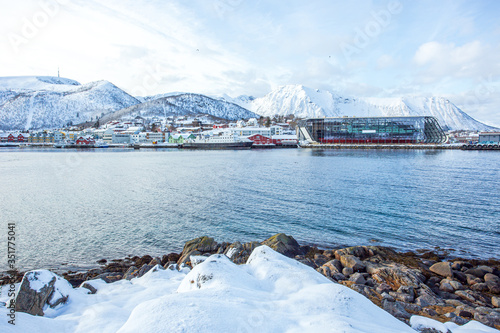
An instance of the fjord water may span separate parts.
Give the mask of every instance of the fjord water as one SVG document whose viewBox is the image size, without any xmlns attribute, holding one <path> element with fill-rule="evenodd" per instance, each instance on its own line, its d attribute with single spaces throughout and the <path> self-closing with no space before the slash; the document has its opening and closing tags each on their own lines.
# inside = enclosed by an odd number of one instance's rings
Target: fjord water
<svg viewBox="0 0 500 333">
<path fill-rule="evenodd" d="M 499 170 L 500 155 L 497 151 L 399 150 L 321 150 L 299 149 L 238 151 L 118 150 L 75 151 L 44 149 L 1 149 L 0 154 L 0 183 L 2 187 L 0 248 L 5 252 L 7 237 L 7 223 L 16 222 L 16 248 L 19 269 L 45 268 L 90 267 L 100 258 L 122 258 L 128 255 L 159 255 L 181 250 L 185 241 L 198 236 L 209 235 L 219 241 L 260 241 L 280 231 L 292 235 L 302 244 L 314 244 L 325 247 L 349 245 L 387 245 L 401 250 L 439 247 L 457 250 L 451 255 L 486 258 L 499 258 L 500 230 Z M 0 271 L 5 270 L 7 261 L 4 253 Z"/>
</svg>

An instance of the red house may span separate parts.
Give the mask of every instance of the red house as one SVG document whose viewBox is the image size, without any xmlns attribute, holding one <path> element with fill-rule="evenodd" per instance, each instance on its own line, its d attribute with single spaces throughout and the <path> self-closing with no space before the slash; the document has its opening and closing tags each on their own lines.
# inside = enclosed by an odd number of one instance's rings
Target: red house
<svg viewBox="0 0 500 333">
<path fill-rule="evenodd" d="M 254 146 L 259 145 L 268 145 L 273 144 L 273 140 L 271 138 L 264 136 L 260 134 L 255 134 L 253 135 L 248 137 L 248 139 L 254 142 L 253 144 Z"/>
<path fill-rule="evenodd" d="M 94 138 L 90 137 L 80 137 L 76 140 L 76 144 L 79 145 L 94 145 L 95 143 L 95 142 Z"/>
</svg>

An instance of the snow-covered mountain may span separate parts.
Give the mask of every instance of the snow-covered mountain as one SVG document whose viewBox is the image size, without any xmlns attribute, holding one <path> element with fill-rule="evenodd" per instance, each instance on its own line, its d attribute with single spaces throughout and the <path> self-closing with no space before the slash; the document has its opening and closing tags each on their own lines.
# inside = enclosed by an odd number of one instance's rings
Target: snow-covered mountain
<svg viewBox="0 0 500 333">
<path fill-rule="evenodd" d="M 217 100 L 203 95 L 186 93 L 177 95 L 165 94 L 167 96 L 154 99 L 113 113 L 106 116 L 99 121 L 103 123 L 111 120 L 128 119 L 140 116 L 144 118 L 157 116 L 160 117 L 165 117 L 173 115 L 186 115 L 207 114 L 219 118 L 230 120 L 248 119 L 257 115 L 238 105 L 220 100 Z"/>
<path fill-rule="evenodd" d="M 371 116 L 422 116 L 427 115 L 436 117 L 443 128 L 453 130 L 474 130 L 485 131 L 495 129 L 492 127 L 484 124 L 474 119 L 460 109 L 447 99 L 439 97 L 413 97 L 391 98 L 359 98 L 349 97 L 325 90 L 313 89 L 299 85 L 290 85 L 280 87 L 263 97 L 254 99 L 246 96 L 242 96 L 233 99 L 227 96 L 223 96 L 219 98 L 238 104 L 262 116 L 287 115 L 292 114 L 297 117 L 304 118 L 312 117 Z"/>
<path fill-rule="evenodd" d="M 136 99 L 107 81 L 98 81 L 82 85 L 74 80 L 56 77 L 8 77 L 0 78 L 0 129 L 7 130 L 54 128 L 62 127 L 68 124 L 75 124 L 84 122 L 132 105 L 141 103 Z"/>
</svg>

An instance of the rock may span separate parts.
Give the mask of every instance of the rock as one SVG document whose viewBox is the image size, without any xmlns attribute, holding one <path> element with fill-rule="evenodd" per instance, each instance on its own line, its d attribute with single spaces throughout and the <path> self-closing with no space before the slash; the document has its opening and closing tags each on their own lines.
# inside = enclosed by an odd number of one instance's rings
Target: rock
<svg viewBox="0 0 500 333">
<path fill-rule="evenodd" d="M 159 257 L 153 259 L 147 264 L 153 266 L 160 265 L 160 266 L 162 265 L 162 261 Z"/>
<path fill-rule="evenodd" d="M 441 283 L 440 287 L 439 289 L 446 292 L 453 293 L 455 290 L 450 283 Z"/>
<path fill-rule="evenodd" d="M 445 277 L 453 277 L 453 272 L 451 267 L 451 263 L 447 262 L 438 262 L 430 267 L 429 270 L 432 272 Z"/>
<path fill-rule="evenodd" d="M 186 242 L 180 257 L 177 262 L 179 265 L 189 262 L 189 257 L 192 255 L 198 255 L 204 253 L 209 253 L 217 251 L 217 242 L 215 242 L 213 238 L 206 236 L 202 236 L 204 237 L 199 237 Z"/>
<path fill-rule="evenodd" d="M 398 290 L 402 286 L 409 286 L 414 288 L 418 288 L 420 284 L 424 282 L 425 278 L 419 270 L 409 269 L 402 265 L 398 264 L 391 264 L 391 265 L 374 268 L 370 265 L 370 269 L 372 276 L 372 278 L 379 283 L 385 283 L 389 285 L 393 290 Z"/>
<path fill-rule="evenodd" d="M 478 265 L 477 269 L 482 271 L 485 273 L 483 274 L 492 273 L 494 272 L 494 269 L 491 267 L 483 265 L 479 266 Z"/>
<path fill-rule="evenodd" d="M 423 313 L 428 315 L 432 317 L 437 316 L 438 314 L 434 309 L 430 308 L 423 308 Z"/>
<path fill-rule="evenodd" d="M 353 283 L 363 285 L 367 282 L 366 281 L 362 274 L 358 273 L 353 273 L 349 278 L 349 280 L 355 282 Z"/>
<path fill-rule="evenodd" d="M 343 281 L 348 279 L 341 273 L 334 273 L 330 276 L 336 281 Z"/>
<path fill-rule="evenodd" d="M 318 253 L 314 255 L 314 260 L 316 263 L 316 265 L 321 266 L 328 262 L 328 258 L 325 256 L 321 254 Z"/>
<path fill-rule="evenodd" d="M 478 278 L 482 279 L 484 277 L 485 273 L 483 270 L 476 268 L 472 268 L 465 271 L 466 276 L 467 274 L 472 275 Z"/>
<path fill-rule="evenodd" d="M 315 263 L 312 259 L 308 258 L 303 258 L 305 259 L 297 259 L 297 261 L 301 262 L 303 264 L 313 268 L 316 269 L 317 267 Z"/>
<path fill-rule="evenodd" d="M 156 267 L 148 264 L 144 264 L 139 270 L 137 274 L 137 277 L 141 277 L 154 267 Z"/>
<path fill-rule="evenodd" d="M 383 292 L 381 295 L 383 300 L 388 300 L 386 301 L 394 302 L 395 300 L 395 298 L 393 296 L 386 292 Z"/>
<path fill-rule="evenodd" d="M 199 264 L 203 262 L 208 258 L 207 256 L 192 255 L 190 256 L 190 260 L 192 267 L 194 267 Z"/>
<path fill-rule="evenodd" d="M 128 268 L 128 269 L 123 276 L 123 279 L 130 280 L 133 278 L 137 277 L 137 275 L 139 270 L 136 266 L 132 266 Z"/>
<path fill-rule="evenodd" d="M 284 255 L 289 257 L 293 257 L 298 254 L 303 254 L 301 248 L 297 242 L 292 236 L 288 236 L 282 233 L 279 233 L 269 238 L 261 243 L 268 246 L 274 250 Z"/>
<path fill-rule="evenodd" d="M 374 280 L 371 278 L 366 278 L 366 283 L 365 283 L 366 285 L 374 288 L 376 287 L 376 283 L 375 280 Z"/>
<path fill-rule="evenodd" d="M 445 317 L 450 319 L 455 317 L 457 316 L 454 312 L 450 312 L 443 315 L 445 316 Z"/>
<path fill-rule="evenodd" d="M 331 277 L 331 271 L 329 267 L 324 265 L 322 266 L 321 267 L 317 269 L 321 274 L 327 277 Z"/>
<path fill-rule="evenodd" d="M 447 299 L 446 298 L 445 303 L 450 305 L 456 307 L 463 305 L 464 305 L 466 304 L 462 302 L 462 301 L 454 299 Z"/>
<path fill-rule="evenodd" d="M 101 259 L 97 261 L 97 263 L 103 265 L 107 263 L 107 260 L 105 259 Z"/>
<path fill-rule="evenodd" d="M 354 273 L 353 269 L 349 267 L 345 267 L 344 269 L 343 267 L 342 274 L 345 275 L 347 277 L 353 274 Z"/>
<path fill-rule="evenodd" d="M 406 303 L 413 302 L 414 298 L 415 297 L 410 296 L 410 295 L 398 292 L 396 292 L 390 291 L 389 294 L 396 300 Z"/>
<path fill-rule="evenodd" d="M 24 312 L 32 315 L 41 316 L 45 315 L 43 311 L 45 306 L 49 306 L 53 309 L 60 304 L 64 303 L 68 300 L 70 291 L 73 289 L 69 282 L 49 271 L 45 270 L 34 270 L 26 273 L 23 278 L 15 300 L 15 310 L 19 312 Z"/>
<path fill-rule="evenodd" d="M 167 262 L 175 261 L 176 263 L 180 258 L 180 254 L 176 253 L 171 253 L 167 255 Z"/>
<path fill-rule="evenodd" d="M 385 300 L 382 301 L 382 306 L 384 310 L 388 312 L 392 315 L 397 318 L 410 319 L 411 316 L 400 303 L 396 302 L 392 302 Z"/>
<path fill-rule="evenodd" d="M 440 284 L 441 279 L 439 277 L 433 276 L 428 279 L 427 284 L 432 287 L 435 285 Z"/>
<path fill-rule="evenodd" d="M 324 256 L 327 257 L 328 260 L 331 260 L 335 258 L 334 251 L 332 250 L 325 250 L 323 253 Z"/>
<path fill-rule="evenodd" d="M 500 308 L 500 298 L 495 296 L 492 296 L 491 301 L 492 306 L 496 308 Z"/>
<path fill-rule="evenodd" d="M 465 273 L 457 271 L 454 271 L 453 273 L 455 278 L 461 282 L 462 283 L 466 283 L 467 281 L 467 277 Z"/>
<path fill-rule="evenodd" d="M 449 283 L 453 288 L 455 290 L 463 290 L 464 288 L 464 287 L 460 282 L 456 281 L 452 281 L 454 280 L 450 281 Z"/>
<path fill-rule="evenodd" d="M 500 294 L 500 283 L 497 283 L 493 281 L 487 281 L 486 284 L 487 285 L 490 292 L 494 294 Z"/>
<path fill-rule="evenodd" d="M 443 300 L 436 295 L 429 287 L 424 284 L 421 284 L 421 286 L 419 290 L 419 295 L 416 299 L 416 304 L 422 307 L 424 307 L 434 305 L 443 305 L 445 304 Z"/>
<path fill-rule="evenodd" d="M 487 282 L 493 282 L 499 284 L 500 284 L 500 277 L 497 276 L 491 273 L 486 273 L 484 276 L 484 281 Z"/>
<path fill-rule="evenodd" d="M 457 316 L 452 318 L 451 319 L 450 321 L 458 325 L 464 325 L 469 322 L 469 321 L 461 317 Z"/>
<path fill-rule="evenodd" d="M 488 291 L 489 289 L 487 284 L 485 283 L 477 283 L 471 286 L 471 288 L 472 290 L 480 292 Z"/>
<path fill-rule="evenodd" d="M 354 272 L 361 272 L 365 270 L 365 265 L 363 262 L 353 255 L 341 255 L 340 254 L 339 259 L 342 265 L 347 268 L 351 268 Z"/>
<path fill-rule="evenodd" d="M 474 275 L 470 274 L 465 274 L 467 279 L 467 284 L 471 286 L 477 283 L 481 283 L 482 281 L 482 280 Z"/>
<path fill-rule="evenodd" d="M 453 262 L 451 265 L 452 270 L 455 270 L 460 271 L 460 270 L 462 267 L 461 263 L 459 262 Z"/>
<path fill-rule="evenodd" d="M 329 261 L 324 265 L 327 266 L 328 266 L 331 271 L 332 272 L 336 272 L 341 273 L 343 268 L 343 267 L 339 260 L 338 259 L 334 259 Z"/>
<path fill-rule="evenodd" d="M 406 294 L 414 298 L 415 294 L 414 288 L 412 287 L 405 286 L 401 286 L 396 292 Z"/>
<path fill-rule="evenodd" d="M 469 302 L 474 303 L 476 300 L 473 293 L 471 291 L 467 290 L 457 290 L 459 291 L 455 291 L 455 295 L 456 295 Z"/>
<path fill-rule="evenodd" d="M 88 294 L 95 294 L 97 293 L 97 289 L 93 286 L 92 287 L 91 283 L 85 282 L 83 282 L 80 287 L 83 288 L 85 288 L 89 290 L 91 292 Z"/>
<path fill-rule="evenodd" d="M 144 255 L 144 256 L 135 260 L 134 259 L 136 267 L 141 267 L 145 264 L 147 264 L 153 259 L 152 257 L 148 255 Z"/>
<path fill-rule="evenodd" d="M 471 312 L 464 310 L 456 310 L 456 312 L 455 312 L 458 316 L 466 318 L 473 318 L 473 314 Z"/>
<path fill-rule="evenodd" d="M 380 283 L 376 288 L 376 291 L 381 294 L 385 292 L 388 292 L 392 290 L 390 286 L 388 284 L 384 283 Z"/>
<path fill-rule="evenodd" d="M 122 273 L 118 272 L 108 272 L 101 274 L 93 278 L 92 280 L 101 279 L 105 281 L 107 283 L 112 283 L 122 279 L 123 275 Z"/>
</svg>

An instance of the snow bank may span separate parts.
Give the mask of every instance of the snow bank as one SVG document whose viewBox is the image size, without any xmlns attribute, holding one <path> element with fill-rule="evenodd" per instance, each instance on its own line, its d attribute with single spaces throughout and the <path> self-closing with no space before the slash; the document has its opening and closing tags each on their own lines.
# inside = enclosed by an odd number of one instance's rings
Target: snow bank
<svg viewBox="0 0 500 333">
<path fill-rule="evenodd" d="M 184 269 L 180 271 L 159 268 L 152 270 L 142 277 L 108 284 L 101 280 L 91 282 L 98 292 L 92 295 L 80 288 L 74 290 L 67 304 L 50 314 L 51 318 L 30 316 L 23 313 L 17 313 L 16 328 L 8 324 L 6 320 L 0 320 L 0 332 L 217 332 L 368 332 L 372 333 L 411 332 L 415 331 L 373 304 L 363 296 L 346 287 L 332 282 L 311 268 L 278 253 L 266 246 L 255 248 L 246 265 L 236 265 L 223 255 L 213 255 L 196 265 L 191 271 Z M 474 322 L 461 327 L 431 322 L 422 317 L 413 317 L 412 322 L 430 327 L 449 328 L 453 333 L 476 332 L 493 332 L 484 326 Z M 0 309 L 0 318 L 6 318 L 6 309 Z"/>
<path fill-rule="evenodd" d="M 425 329 L 433 329 L 437 332 L 447 333 L 451 332 L 452 333 L 498 333 L 499 331 L 484 325 L 482 323 L 473 320 L 462 326 L 460 326 L 452 322 L 442 323 L 432 319 L 426 317 L 418 316 L 412 316 L 410 320 L 410 324 L 412 328 L 418 331 L 421 331 Z"/>
</svg>

